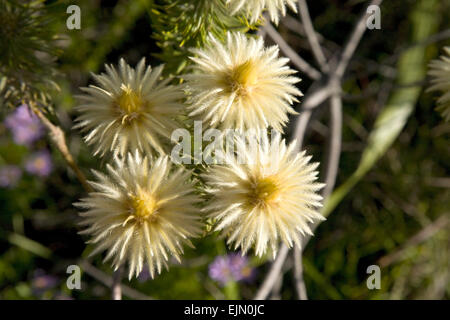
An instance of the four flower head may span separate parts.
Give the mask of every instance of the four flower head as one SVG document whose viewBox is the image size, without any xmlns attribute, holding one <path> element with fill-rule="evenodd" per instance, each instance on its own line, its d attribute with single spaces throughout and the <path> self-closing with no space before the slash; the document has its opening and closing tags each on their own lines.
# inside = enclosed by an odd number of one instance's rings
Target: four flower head
<svg viewBox="0 0 450 320">
<path fill-rule="evenodd" d="M 323 218 L 317 210 L 322 199 L 317 193 L 324 185 L 317 183 L 317 164 L 309 164 L 310 158 L 294 150 L 294 143 L 288 146 L 280 137 L 289 115 L 295 113 L 291 105 L 302 94 L 294 85 L 301 80 L 291 74 L 296 72 L 287 66 L 288 59 L 278 57 L 278 46 L 265 48 L 261 38 L 251 38 L 239 33 L 228 33 L 224 42 L 210 36 L 206 48 L 193 50 L 191 74 L 185 75 L 186 84 L 182 86 L 169 85 L 170 79 L 161 80 L 162 66 L 152 69 L 142 59 L 134 70 L 121 59 L 118 69 L 107 65 L 105 74 L 93 75 L 98 85 L 83 89 L 77 126 L 84 134 L 84 140 L 95 148 L 95 153 L 103 156 L 111 152 L 115 159 L 115 166 L 107 165 L 108 175 L 94 172 L 97 180 L 90 183 L 95 190 L 76 205 L 83 209 L 81 224 L 86 228 L 81 233 L 90 235 L 95 248 L 91 254 L 107 251 L 105 260 L 111 260 L 115 268 L 127 262 L 129 266 L 129 277 L 138 276 L 146 263 L 152 277 L 166 265 L 170 257 L 179 260 L 184 244 L 191 245 L 190 238 L 198 236 L 202 233 L 202 213 L 206 213 L 216 224 L 216 229 L 244 254 L 253 246 L 260 257 L 270 249 L 274 255 L 281 239 L 289 246 L 300 245 L 301 235 L 312 232 L 307 224 Z M 232 154 L 219 153 L 223 164 L 208 167 L 194 180 L 192 172 L 172 166 L 167 154 L 171 132 L 181 125 L 186 116 L 201 120 L 208 128 L 234 129 L 241 133 L 254 128 L 259 135 L 244 138 L 239 135 L 234 140 L 243 163 Z M 261 8 L 267 6 L 270 16 L 280 5 L 284 14 L 284 2 L 292 7 L 294 1 L 258 1 Z M 243 1 L 227 1 L 237 10 L 244 8 Z M 207 204 L 202 206 L 201 189 L 210 197 Z M 275 129 L 270 138 L 266 135 L 269 128 Z M 186 108 L 181 100 L 187 93 Z"/>
</svg>

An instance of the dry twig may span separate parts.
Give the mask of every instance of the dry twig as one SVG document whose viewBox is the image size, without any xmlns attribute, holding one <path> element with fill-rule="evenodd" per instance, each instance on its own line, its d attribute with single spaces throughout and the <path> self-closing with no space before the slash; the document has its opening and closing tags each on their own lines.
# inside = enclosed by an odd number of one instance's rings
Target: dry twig
<svg viewBox="0 0 450 320">
<path fill-rule="evenodd" d="M 85 272 L 98 281 L 104 284 L 107 288 L 112 288 L 113 284 L 113 278 L 95 267 L 85 260 L 81 260 L 79 264 L 83 270 Z M 151 300 L 154 299 L 124 284 L 120 284 L 121 289 L 124 295 L 130 298 L 138 300 Z"/>
<path fill-rule="evenodd" d="M 34 113 L 35 113 L 49 132 L 49 136 L 55 145 L 61 153 L 63 157 L 69 166 L 74 172 L 83 187 L 88 193 L 93 191 L 92 187 L 88 184 L 87 180 L 84 174 L 80 169 L 74 160 L 68 148 L 63 130 L 58 126 L 54 125 L 42 112 L 33 102 L 30 102 L 29 105 Z"/>
</svg>

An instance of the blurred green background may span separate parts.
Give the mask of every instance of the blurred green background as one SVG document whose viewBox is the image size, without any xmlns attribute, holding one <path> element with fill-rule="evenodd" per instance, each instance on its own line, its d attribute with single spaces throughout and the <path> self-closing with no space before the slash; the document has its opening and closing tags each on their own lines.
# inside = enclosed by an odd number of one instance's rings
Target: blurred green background
<svg viewBox="0 0 450 320">
<path fill-rule="evenodd" d="M 448 299 L 450 295 L 450 175 L 450 127 L 435 110 L 437 95 L 424 91 L 429 83 L 424 73 L 428 62 L 442 53 L 442 47 L 450 44 L 450 1 L 446 0 L 393 0 L 384 2 L 381 7 L 381 30 L 367 30 L 343 80 L 344 106 L 343 141 L 337 185 L 357 186 L 344 191 L 345 196 L 318 229 L 306 248 L 303 259 L 306 285 L 310 299 Z M 75 177 L 68 169 L 61 156 L 45 136 L 27 147 L 15 143 L 4 119 L 14 111 L 3 106 L 0 110 L 0 166 L 17 165 L 24 172 L 16 185 L 0 187 L 0 299 L 110 299 L 108 284 L 112 271 L 109 265 L 102 265 L 101 256 L 87 262 L 88 250 L 77 226 L 77 213 L 72 204 L 86 194 Z M 102 72 L 104 63 L 117 63 L 120 56 L 133 66 L 144 56 L 153 67 L 163 62 L 167 64 L 167 72 L 184 72 L 161 43 L 161 29 L 173 30 L 173 26 L 161 24 L 158 16 L 165 13 L 158 6 L 166 1 L 117 1 L 83 0 L 76 3 L 81 9 L 81 30 L 66 29 L 66 9 L 70 2 L 47 0 L 46 5 L 54 17 L 53 27 L 60 38 L 57 42 L 61 49 L 55 65 L 60 74 L 55 79 L 61 88 L 61 92 L 52 92 L 53 107 L 59 123 L 65 130 L 70 149 L 83 171 L 90 177 L 89 168 L 103 169 L 105 162 L 93 157 L 77 132 L 71 129 L 74 116 L 75 95 L 80 93 L 79 87 L 91 83 L 89 72 Z M 225 243 L 213 234 L 195 241 L 196 250 L 187 248 L 181 265 L 175 263 L 153 280 L 142 278 L 124 282 L 132 291 L 124 291 L 125 298 L 186 299 L 252 299 L 270 265 L 269 260 L 251 258 L 249 264 L 257 273 L 253 281 L 222 285 L 208 275 L 208 267 L 216 257 L 227 253 Z M 347 38 L 365 3 L 357 0 L 339 1 L 308 1 L 315 29 L 324 37 L 323 44 L 327 57 L 337 52 Z M 305 147 L 316 161 L 321 161 L 320 172 L 324 172 L 328 132 L 328 108 L 326 104 L 315 111 L 305 141 Z M 377 119 L 386 107 L 396 105 L 396 99 L 405 102 L 410 113 L 406 123 L 392 145 L 386 142 L 383 134 L 370 138 L 375 127 L 388 135 L 390 127 L 377 126 Z M 307 42 L 298 23 L 299 17 L 290 11 L 289 16 L 281 20 L 278 30 L 285 40 L 305 59 L 314 64 Z M 23 169 L 28 158 L 38 150 L 50 150 L 52 158 L 52 172 L 45 178 Z M 270 298 L 294 299 L 293 264 L 290 256 L 284 268 L 283 279 Z M 66 267 L 73 264 L 80 265 L 82 272 L 82 290 L 69 290 L 66 285 Z M 381 266 L 381 290 L 369 290 L 366 285 L 367 267 L 374 264 Z M 366 167 L 355 176 L 362 155 L 385 142 L 387 150 L 363 163 Z M 303 81 L 298 85 L 304 94 L 312 83 L 301 73 Z M 430 35 L 447 31 L 447 35 L 434 40 Z"/>
</svg>

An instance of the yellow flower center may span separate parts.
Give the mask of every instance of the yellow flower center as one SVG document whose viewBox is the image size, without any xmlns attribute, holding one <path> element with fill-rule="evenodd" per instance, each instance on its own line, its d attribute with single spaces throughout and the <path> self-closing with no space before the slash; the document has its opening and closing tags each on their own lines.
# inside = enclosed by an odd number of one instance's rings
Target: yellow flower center
<svg viewBox="0 0 450 320">
<path fill-rule="evenodd" d="M 276 201 L 278 197 L 280 192 L 279 188 L 272 177 L 267 177 L 258 180 L 254 183 L 249 186 L 249 191 L 247 194 L 248 201 L 250 205 L 255 206 L 264 206 Z"/>
<path fill-rule="evenodd" d="M 128 85 L 122 84 L 121 87 L 122 92 L 116 101 L 116 105 L 118 106 L 120 113 L 122 117 L 122 124 L 126 121 L 130 121 L 140 116 L 144 102 L 139 93 L 134 90 Z"/>
<path fill-rule="evenodd" d="M 147 192 L 139 188 L 138 189 L 137 194 L 130 197 L 130 204 L 132 216 L 134 218 L 139 222 L 148 221 L 154 221 L 156 218 L 156 214 L 158 209 L 158 205 L 157 201 L 154 196 Z"/>
<path fill-rule="evenodd" d="M 252 88 L 257 82 L 257 74 L 255 64 L 251 59 L 233 68 L 225 75 L 224 79 L 224 83 L 228 90 L 235 93 L 239 96 L 243 96 L 247 95 Z"/>
</svg>

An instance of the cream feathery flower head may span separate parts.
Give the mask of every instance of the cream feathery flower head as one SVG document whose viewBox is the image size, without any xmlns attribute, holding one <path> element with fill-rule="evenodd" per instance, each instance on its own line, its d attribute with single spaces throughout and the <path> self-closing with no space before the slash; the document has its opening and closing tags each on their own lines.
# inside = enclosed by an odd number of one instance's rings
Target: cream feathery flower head
<svg viewBox="0 0 450 320">
<path fill-rule="evenodd" d="M 431 81 L 432 85 L 429 89 L 429 91 L 439 91 L 443 94 L 438 100 L 438 106 L 436 109 L 441 112 L 442 115 L 446 121 L 450 121 L 450 47 L 444 47 L 445 54 L 440 57 L 440 59 L 436 59 L 431 62 L 429 66 L 430 68 L 428 75 L 432 77 Z"/>
<path fill-rule="evenodd" d="M 286 16 L 286 5 L 290 7 L 294 12 L 297 12 L 296 3 L 299 0 L 227 0 L 226 3 L 230 6 L 231 14 L 235 14 L 239 12 L 243 12 L 250 19 L 250 23 L 254 23 L 260 18 L 263 11 L 267 9 L 269 15 L 272 22 L 278 25 L 279 19 L 279 11 L 281 11 L 282 16 Z"/>
<path fill-rule="evenodd" d="M 91 256 L 107 249 L 105 261 L 111 260 L 115 269 L 127 261 L 129 265 L 129 278 L 139 275 L 146 259 L 150 274 L 153 278 L 155 271 L 160 274 L 162 266 L 167 267 L 168 256 L 174 256 L 179 262 L 183 251 L 182 243 L 192 246 L 189 238 L 199 235 L 202 225 L 200 219 L 199 210 L 195 206 L 199 198 L 193 194 L 195 188 L 189 181 L 190 173 L 181 168 L 176 171 L 171 172 L 171 164 L 167 156 L 161 156 L 152 164 L 137 153 L 133 156 L 128 153 L 127 160 L 116 158 L 115 167 L 107 165 L 108 176 L 94 171 L 98 182 L 90 182 L 95 191 L 75 205 L 87 211 L 79 213 L 82 218 L 81 225 L 87 227 L 80 234 L 89 234 L 92 238 L 87 242 L 96 244 Z"/>
<path fill-rule="evenodd" d="M 223 154 L 225 165 L 212 166 L 205 175 L 206 183 L 209 187 L 206 191 L 213 196 L 212 201 L 205 209 L 210 212 L 210 217 L 217 220 L 216 230 L 221 230 L 223 235 L 227 236 L 227 244 L 234 244 L 234 249 L 240 248 L 244 254 L 250 247 L 254 246 L 256 255 L 262 256 L 269 246 L 275 256 L 278 245 L 279 238 L 290 247 L 294 244 L 300 246 L 301 234 L 313 234 L 307 223 L 325 219 L 316 209 L 321 206 L 322 197 L 316 192 L 325 186 L 317 181 L 317 163 L 309 163 L 311 156 L 305 156 L 305 152 L 299 153 L 295 152 L 295 143 L 287 146 L 277 133 L 270 143 L 265 133 L 257 139 L 245 139 L 237 137 L 236 142 L 238 157 L 240 161 L 233 155 L 229 153 Z"/>
<path fill-rule="evenodd" d="M 90 145 L 95 145 L 95 153 L 103 156 L 106 152 L 110 151 L 116 154 L 124 155 L 128 152 L 138 150 L 151 155 L 153 149 L 160 153 L 164 153 L 163 143 L 160 139 L 169 139 L 173 130 L 179 127 L 174 119 L 179 114 L 183 108 L 179 101 L 184 95 L 182 91 L 173 86 L 167 85 L 170 80 L 160 81 L 163 65 L 153 69 L 145 66 L 145 59 L 141 59 L 135 69 L 131 67 L 121 58 L 118 70 L 112 65 L 106 65 L 106 74 L 92 75 L 99 86 L 91 85 L 87 88 L 81 88 L 87 94 L 79 96 L 83 104 L 76 108 L 81 113 L 77 119 L 78 123 L 75 127 L 85 133 L 84 140 Z"/>
<path fill-rule="evenodd" d="M 301 92 L 293 85 L 301 80 L 290 75 L 296 72 L 286 65 L 289 59 L 285 58 L 278 58 L 278 46 L 264 48 L 263 38 L 248 38 L 242 33 L 228 33 L 225 45 L 210 35 L 209 43 L 205 49 L 194 49 L 193 51 L 198 57 L 191 58 L 194 62 L 193 73 L 184 77 L 187 81 L 187 88 L 191 95 L 189 99 L 189 108 L 191 116 L 199 115 L 205 124 L 222 129 L 234 128 L 241 131 L 251 129 L 259 130 L 265 129 L 269 126 L 281 132 L 288 119 L 287 113 L 296 114 L 291 105 L 294 101 L 298 101 L 294 96 L 302 96 Z"/>
</svg>

